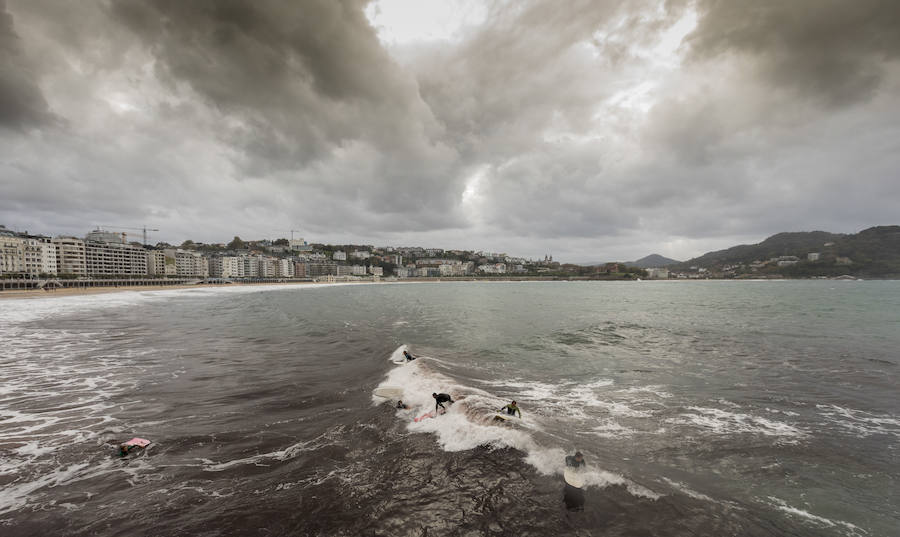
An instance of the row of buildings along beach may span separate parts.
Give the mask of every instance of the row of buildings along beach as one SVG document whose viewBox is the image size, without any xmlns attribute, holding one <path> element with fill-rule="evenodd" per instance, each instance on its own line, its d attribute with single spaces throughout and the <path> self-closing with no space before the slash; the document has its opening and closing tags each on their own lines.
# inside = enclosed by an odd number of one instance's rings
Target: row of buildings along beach
<svg viewBox="0 0 900 537">
<path fill-rule="evenodd" d="M 519 274 L 546 271 L 559 266 L 549 256 L 537 262 L 494 253 L 454 251 L 446 252 L 442 249 L 375 247 L 356 248 L 348 251 L 328 247 L 318 251 L 302 239 L 285 240 L 288 244 L 278 244 L 271 241 L 252 241 L 244 248 L 227 249 L 225 245 L 217 245 L 214 252 L 160 245 L 149 246 L 127 241 L 127 234 L 95 229 L 83 237 L 63 236 L 54 237 L 15 232 L 0 225 L 0 276 L 30 278 L 64 277 L 73 278 L 204 278 L 242 279 L 295 278 L 393 276 L 400 278 L 417 277 L 453 277 L 480 274 Z M 385 274 L 384 268 L 389 267 L 391 274 Z"/>
</svg>

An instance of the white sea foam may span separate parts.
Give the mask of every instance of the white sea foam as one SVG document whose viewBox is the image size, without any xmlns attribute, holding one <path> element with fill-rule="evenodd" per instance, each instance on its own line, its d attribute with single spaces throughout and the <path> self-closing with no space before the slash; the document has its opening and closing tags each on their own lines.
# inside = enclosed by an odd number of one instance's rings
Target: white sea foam
<svg viewBox="0 0 900 537">
<path fill-rule="evenodd" d="M 333 442 L 344 430 L 344 426 L 337 426 L 311 440 L 297 442 L 282 449 L 224 462 L 218 463 L 208 459 L 199 459 L 203 464 L 203 470 L 210 472 L 219 472 L 233 467 L 246 465 L 267 466 L 266 461 L 284 461 L 292 459 L 304 452 L 313 451 Z"/>
<path fill-rule="evenodd" d="M 638 432 L 631 428 L 622 425 L 613 419 L 599 419 L 599 425 L 595 426 L 592 430 L 599 437 L 612 439 L 617 438 L 630 438 Z"/>
<path fill-rule="evenodd" d="M 637 395 L 651 394 L 663 399 L 667 399 L 672 397 L 671 393 L 665 391 L 664 387 L 657 385 L 649 385 L 645 386 L 637 386 L 616 390 L 616 393 L 622 394 Z"/>
<path fill-rule="evenodd" d="M 366 282 L 356 283 L 340 282 L 334 283 L 300 284 L 290 285 L 257 285 L 213 286 L 205 288 L 167 289 L 156 290 L 152 289 L 92 294 L 87 295 L 49 296 L 32 299 L 5 300 L 0 311 L 0 327 L 7 323 L 11 324 L 31 321 L 56 316 L 82 312 L 87 309 L 106 309 L 133 306 L 143 302 L 165 300 L 176 298 L 283 291 L 299 291 L 351 285 L 374 285 Z"/>
<path fill-rule="evenodd" d="M 822 415 L 831 422 L 838 426 L 855 435 L 869 436 L 879 434 L 888 434 L 900 437 L 900 417 L 893 415 L 879 414 L 832 405 L 815 405 Z"/>
<path fill-rule="evenodd" d="M 804 522 L 820 527 L 837 528 L 842 528 L 848 536 L 856 536 L 867 535 L 868 532 L 851 523 L 843 521 L 829 519 L 821 516 L 815 515 L 807 511 L 790 505 L 785 501 L 775 497 L 768 496 L 769 504 L 790 515 L 798 517 Z"/>
<path fill-rule="evenodd" d="M 395 386 L 404 387 L 404 402 L 410 406 L 410 410 L 397 412 L 398 419 L 408 420 L 407 428 L 412 432 L 433 434 L 441 448 L 447 451 L 462 451 L 481 447 L 518 449 L 526 454 L 525 461 L 543 475 L 563 475 L 565 451 L 559 447 L 541 445 L 532 435 L 543 428 L 539 413 L 528 413 L 522 421 L 515 419 L 509 423 L 497 424 L 492 421 L 494 413 L 509 400 L 483 390 L 461 385 L 427 367 L 427 357 L 391 369 L 379 387 Z M 653 499 L 659 498 L 659 494 L 620 475 L 591 466 L 584 473 L 586 486 L 605 487 L 611 485 L 624 485 L 631 494 Z M 431 393 L 450 393 L 456 403 L 449 406 L 445 414 L 416 422 L 412 419 L 433 410 L 435 405 Z M 540 388 L 543 384 L 512 381 L 521 388 Z M 607 386 L 611 383 L 605 379 L 593 383 L 594 387 Z M 589 458 L 591 453 L 584 451 Z M 504 386 L 511 386 L 507 381 Z"/>
<path fill-rule="evenodd" d="M 806 437 L 807 433 L 797 427 L 785 423 L 747 414 L 732 412 L 714 408 L 694 407 L 687 407 L 691 412 L 679 414 L 679 417 L 666 419 L 668 423 L 697 426 L 716 434 L 730 434 L 747 433 L 778 437 L 782 439 L 794 440 Z"/>
<path fill-rule="evenodd" d="M 390 355 L 389 360 L 394 363 L 399 364 L 405 363 L 406 359 L 403 353 L 408 350 L 408 345 L 404 344 L 400 346 Z"/>
<path fill-rule="evenodd" d="M 714 499 L 704 494 L 695 491 L 689 488 L 686 484 L 663 477 L 662 480 L 669 484 L 669 485 L 690 497 L 698 500 L 716 503 Z"/>
</svg>

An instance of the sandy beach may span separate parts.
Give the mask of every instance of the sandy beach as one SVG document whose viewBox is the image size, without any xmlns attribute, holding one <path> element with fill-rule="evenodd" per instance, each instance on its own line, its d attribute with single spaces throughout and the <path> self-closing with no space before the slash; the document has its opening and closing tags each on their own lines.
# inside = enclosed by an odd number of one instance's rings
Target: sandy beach
<svg viewBox="0 0 900 537">
<path fill-rule="evenodd" d="M 63 288 L 47 291 L 40 289 L 14 290 L 0 291 L 0 299 L 37 299 L 67 296 L 103 294 L 130 291 L 140 291 L 147 292 L 167 290 L 179 290 L 218 287 L 257 286 L 265 286 L 282 285 L 286 286 L 301 285 L 314 285 L 316 282 L 301 281 L 303 282 L 259 283 L 206 284 L 183 285 L 137 286 L 132 286 L 76 288 Z"/>
</svg>

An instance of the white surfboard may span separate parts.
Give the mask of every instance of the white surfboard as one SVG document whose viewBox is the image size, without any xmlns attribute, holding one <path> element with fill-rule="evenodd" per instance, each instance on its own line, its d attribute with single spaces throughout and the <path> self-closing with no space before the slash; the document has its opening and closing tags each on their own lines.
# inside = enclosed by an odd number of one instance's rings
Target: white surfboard
<svg viewBox="0 0 900 537">
<path fill-rule="evenodd" d="M 389 386 L 383 386 L 385 387 L 380 387 L 373 390 L 373 395 L 387 399 L 398 399 L 402 398 L 404 392 L 403 388 L 399 387 Z"/>
<path fill-rule="evenodd" d="M 564 473 L 564 479 L 567 484 L 574 487 L 578 488 L 582 488 L 584 485 L 584 478 L 582 472 L 570 467 L 566 467 Z"/>
</svg>

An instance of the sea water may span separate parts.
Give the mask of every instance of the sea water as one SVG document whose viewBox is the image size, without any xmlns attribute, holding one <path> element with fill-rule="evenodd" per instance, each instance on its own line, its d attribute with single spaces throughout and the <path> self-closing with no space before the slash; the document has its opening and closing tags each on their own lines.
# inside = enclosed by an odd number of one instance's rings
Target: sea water
<svg viewBox="0 0 900 537">
<path fill-rule="evenodd" d="M 900 281 L 710 281 L 706 282 L 484 282 L 212 288 L 0 301 L 0 532 L 5 535 L 781 535 L 890 536 L 900 527 L 898 352 L 900 345 Z M 568 511 L 563 500 L 564 456 L 580 449 L 587 461 L 584 511 Z M 445 414 L 415 423 L 412 418 L 434 409 L 433 391 L 450 393 L 456 401 Z M 116 444 L 135 436 L 154 441 L 145 452 L 122 459 L 115 456 Z M 401 386 L 409 411 L 371 394 L 377 386 Z M 496 424 L 493 415 L 515 398 L 523 418 Z M 419 359 L 399 366 L 389 359 L 405 347 Z"/>
</svg>

